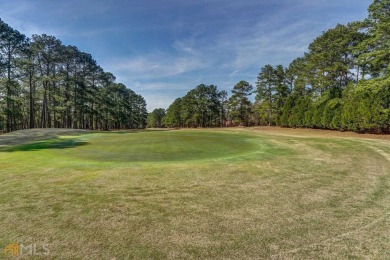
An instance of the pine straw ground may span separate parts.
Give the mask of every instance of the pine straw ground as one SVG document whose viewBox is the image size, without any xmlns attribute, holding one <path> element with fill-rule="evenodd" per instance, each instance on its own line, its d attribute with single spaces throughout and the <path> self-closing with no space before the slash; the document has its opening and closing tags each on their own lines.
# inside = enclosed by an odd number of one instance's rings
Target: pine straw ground
<svg viewBox="0 0 390 260">
<path fill-rule="evenodd" d="M 108 133 L 64 130 L 28 130 L 0 136 L 0 249 L 14 242 L 36 243 L 39 251 L 42 243 L 47 243 L 50 251 L 49 259 L 295 259 L 336 259 L 345 258 L 368 259 L 390 259 L 390 141 L 388 136 L 363 135 L 317 130 L 270 128 L 246 128 L 115 132 Z M 43 259 L 28 255 L 20 259 Z M 0 252 L 0 258 L 8 258 Z"/>
</svg>

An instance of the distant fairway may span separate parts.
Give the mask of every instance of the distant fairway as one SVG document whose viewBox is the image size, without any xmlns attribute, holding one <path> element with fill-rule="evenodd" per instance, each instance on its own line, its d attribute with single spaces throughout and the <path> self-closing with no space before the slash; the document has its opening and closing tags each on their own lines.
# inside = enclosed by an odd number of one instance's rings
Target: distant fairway
<svg viewBox="0 0 390 260">
<path fill-rule="evenodd" d="M 390 141 L 342 137 L 308 135 L 287 130 L 277 132 L 248 129 L 169 130 L 160 131 L 98 132 L 63 130 L 27 130 L 0 136 L 0 251 L 9 243 L 27 239 L 38 242 L 48 241 L 52 259 L 162 259 L 190 259 L 225 258 L 235 259 L 262 258 L 296 259 L 309 258 L 365 258 L 388 259 L 390 255 Z"/>
</svg>

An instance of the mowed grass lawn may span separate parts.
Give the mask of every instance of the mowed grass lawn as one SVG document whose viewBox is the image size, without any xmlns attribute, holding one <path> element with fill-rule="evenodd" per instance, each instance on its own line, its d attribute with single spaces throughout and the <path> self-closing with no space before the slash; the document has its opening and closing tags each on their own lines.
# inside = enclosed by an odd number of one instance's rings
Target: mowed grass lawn
<svg viewBox="0 0 390 260">
<path fill-rule="evenodd" d="M 0 136 L 0 249 L 15 241 L 48 242 L 50 251 L 49 259 L 209 259 L 214 258 L 237 259 L 336 259 L 345 258 L 368 259 L 390 259 L 390 142 L 385 140 L 333 137 L 292 136 L 261 132 L 249 128 L 245 129 L 186 130 L 110 132 L 111 133 L 58 130 L 27 130 Z"/>
</svg>

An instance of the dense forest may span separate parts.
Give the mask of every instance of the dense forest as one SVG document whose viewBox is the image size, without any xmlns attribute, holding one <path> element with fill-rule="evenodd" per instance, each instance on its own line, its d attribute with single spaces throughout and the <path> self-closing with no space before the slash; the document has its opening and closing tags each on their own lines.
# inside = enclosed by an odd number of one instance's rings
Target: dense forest
<svg viewBox="0 0 390 260">
<path fill-rule="evenodd" d="M 147 112 L 144 98 L 122 84 L 115 82 L 115 77 L 112 73 L 106 72 L 97 64 L 90 54 L 82 52 L 73 46 L 64 46 L 61 41 L 52 36 L 44 35 L 34 35 L 30 39 L 0 20 L 0 132 L 10 132 L 16 130 L 30 128 L 64 128 L 97 129 L 105 130 L 131 128 L 144 128 L 146 124 Z"/>
<path fill-rule="evenodd" d="M 390 0 L 374 0 L 368 9 L 369 15 L 367 19 L 343 25 L 340 24 L 322 34 L 309 45 L 307 53 L 291 62 L 288 67 L 266 65 L 260 70 L 255 88 L 245 81 L 241 81 L 235 85 L 229 98 L 225 91 L 218 91 L 216 86 L 202 84 L 190 91 L 183 97 L 176 99 L 169 107 L 167 111 L 158 109 L 149 114 L 148 123 L 150 127 L 214 127 L 236 125 L 273 125 L 289 127 L 302 127 L 358 131 L 363 132 L 390 132 Z M 255 102 L 251 102 L 249 98 L 251 94 L 255 94 Z"/>
</svg>

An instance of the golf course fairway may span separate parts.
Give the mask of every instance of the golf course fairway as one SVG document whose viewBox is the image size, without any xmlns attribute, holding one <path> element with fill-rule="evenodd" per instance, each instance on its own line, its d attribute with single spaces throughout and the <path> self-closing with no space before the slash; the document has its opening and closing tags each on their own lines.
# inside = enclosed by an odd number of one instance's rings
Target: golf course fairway
<svg viewBox="0 0 390 260">
<path fill-rule="evenodd" d="M 332 259 L 349 258 L 390 259 L 390 141 L 369 138 L 320 136 L 257 131 L 253 128 L 232 128 L 228 129 L 157 130 L 105 132 L 75 130 L 41 129 L 19 131 L 0 136 L 0 249 L 19 241 L 29 241 L 38 245 L 46 243 L 50 253 L 46 258 L 53 259 L 211 259 Z M 43 256 L 29 256 L 29 259 L 41 259 Z"/>
</svg>

